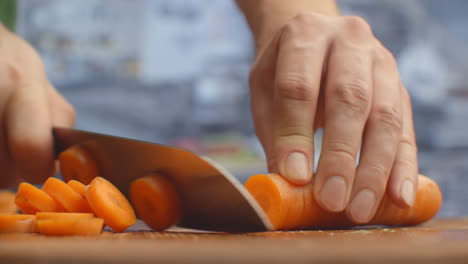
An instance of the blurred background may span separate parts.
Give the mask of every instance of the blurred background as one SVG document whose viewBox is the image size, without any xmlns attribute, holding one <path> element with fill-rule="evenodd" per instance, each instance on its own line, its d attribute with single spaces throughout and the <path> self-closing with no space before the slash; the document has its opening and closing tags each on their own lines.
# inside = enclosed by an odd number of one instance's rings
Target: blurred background
<svg viewBox="0 0 468 264">
<path fill-rule="evenodd" d="M 115 0 L 111 1 L 93 0 L 70 1 L 48 0 L 19 0 L 17 32 L 33 45 L 42 55 L 51 81 L 73 104 L 78 114 L 77 127 L 81 129 L 179 146 L 210 157 L 218 161 L 241 180 L 257 172 L 265 172 L 263 152 L 254 134 L 249 106 L 248 73 L 254 54 L 252 38 L 243 17 L 232 0 Z M 468 18 L 464 12 L 468 7 L 468 1 L 460 0 L 443 1 L 433 0 L 345 0 L 339 1 L 343 13 L 364 16 L 372 26 L 376 35 L 397 57 L 402 79 L 412 96 L 416 129 L 418 138 L 420 170 L 433 178 L 441 185 L 445 200 L 440 216 L 453 216 L 468 215 L 468 132 L 468 89 L 465 77 L 468 73 Z"/>
</svg>

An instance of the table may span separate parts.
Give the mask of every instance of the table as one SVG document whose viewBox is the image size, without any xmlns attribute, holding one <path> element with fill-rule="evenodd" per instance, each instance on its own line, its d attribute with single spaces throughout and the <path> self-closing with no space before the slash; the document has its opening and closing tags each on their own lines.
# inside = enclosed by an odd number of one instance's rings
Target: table
<svg viewBox="0 0 468 264">
<path fill-rule="evenodd" d="M 455 219 L 436 219 L 419 226 L 398 228 L 368 227 L 343 230 L 322 230 L 229 234 L 196 231 L 176 228 L 166 232 L 134 231 L 122 233 L 105 232 L 97 237 L 48 237 L 36 234 L 0 234 L 0 263 L 171 263 L 310 263 L 316 261 L 322 263 L 468 263 L 468 218 L 457 218 Z"/>
</svg>

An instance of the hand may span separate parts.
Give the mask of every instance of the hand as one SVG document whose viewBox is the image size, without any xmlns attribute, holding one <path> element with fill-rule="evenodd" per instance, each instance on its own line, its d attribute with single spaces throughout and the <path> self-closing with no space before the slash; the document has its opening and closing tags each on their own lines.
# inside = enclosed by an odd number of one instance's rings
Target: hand
<svg viewBox="0 0 468 264">
<path fill-rule="evenodd" d="M 55 171 L 52 132 L 52 126 L 72 127 L 76 116 L 72 107 L 52 86 L 47 79 L 41 59 L 30 45 L 6 29 L 0 23 L 0 158 L 0 166 L 1 170 L 0 187 L 13 187 L 18 181 L 23 180 L 34 183 L 41 183 L 43 179 L 53 175 Z"/>
<path fill-rule="evenodd" d="M 394 57 L 374 36 L 368 24 L 359 17 L 329 16 L 310 13 L 298 15 L 281 28 L 270 41 L 259 47 L 257 58 L 253 65 L 250 78 L 252 111 L 257 134 L 267 155 L 269 171 L 278 172 L 292 182 L 299 184 L 309 183 L 313 174 L 314 145 L 313 136 L 316 129 L 322 127 L 324 132 L 322 150 L 316 174 L 313 178 L 315 198 L 321 207 L 332 212 L 346 211 L 348 218 L 357 223 L 367 223 L 373 216 L 386 189 L 394 202 L 401 207 L 408 207 L 414 203 L 418 169 L 410 97 L 401 82 Z M 356 157 L 361 150 L 359 164 L 356 168 Z"/>
</svg>

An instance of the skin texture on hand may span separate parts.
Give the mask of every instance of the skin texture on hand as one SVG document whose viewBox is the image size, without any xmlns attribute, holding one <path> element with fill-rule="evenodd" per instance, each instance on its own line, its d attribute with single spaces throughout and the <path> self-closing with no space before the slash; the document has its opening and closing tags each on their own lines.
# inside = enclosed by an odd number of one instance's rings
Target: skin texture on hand
<svg viewBox="0 0 468 264">
<path fill-rule="evenodd" d="M 25 180 L 32 183 L 40 183 L 46 178 L 52 176 L 55 172 L 52 133 L 52 126 L 60 126 L 69 127 L 73 126 L 75 119 L 75 113 L 72 107 L 53 87 L 47 79 L 42 62 L 39 56 L 29 44 L 0 25 L 0 135 L 0 167 L 2 171 L 0 181 L 0 187 L 12 187 L 20 181 Z"/>
<path fill-rule="evenodd" d="M 337 212 L 345 210 L 350 220 L 362 224 L 367 223 L 375 213 L 383 194 L 387 191 L 396 204 L 404 208 L 413 205 L 417 181 L 418 164 L 410 98 L 400 79 L 396 62 L 392 54 L 375 38 L 369 25 L 359 17 L 338 16 L 336 6 L 330 5 L 330 1 L 291 1 L 269 0 L 249 1 L 237 0 L 246 15 L 257 42 L 257 56 L 250 73 L 251 104 L 256 133 L 264 148 L 268 161 L 268 167 L 271 172 L 279 173 L 290 181 L 300 185 L 314 180 L 314 195 L 320 206 L 328 211 Z M 315 174 L 313 166 L 314 154 L 314 133 L 320 126 L 324 132 L 321 157 Z M 361 150 L 358 167 L 355 159 Z"/>
</svg>

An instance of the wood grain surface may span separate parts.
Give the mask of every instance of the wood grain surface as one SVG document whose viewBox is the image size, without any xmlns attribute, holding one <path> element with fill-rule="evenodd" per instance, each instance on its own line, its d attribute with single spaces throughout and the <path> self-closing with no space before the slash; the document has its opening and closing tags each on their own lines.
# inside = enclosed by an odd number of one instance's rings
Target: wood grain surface
<svg viewBox="0 0 468 264">
<path fill-rule="evenodd" d="M 177 263 L 345 263 L 468 263 L 468 217 L 459 219 L 437 219 L 417 227 L 397 228 L 370 227 L 344 230 L 323 230 L 232 234 L 201 232 L 192 230 L 176 229 L 166 232 L 140 231 L 138 224 L 132 232 L 118 233 L 105 232 L 97 237 L 48 237 L 36 234 L 0 234 L 0 263 Z"/>
</svg>

